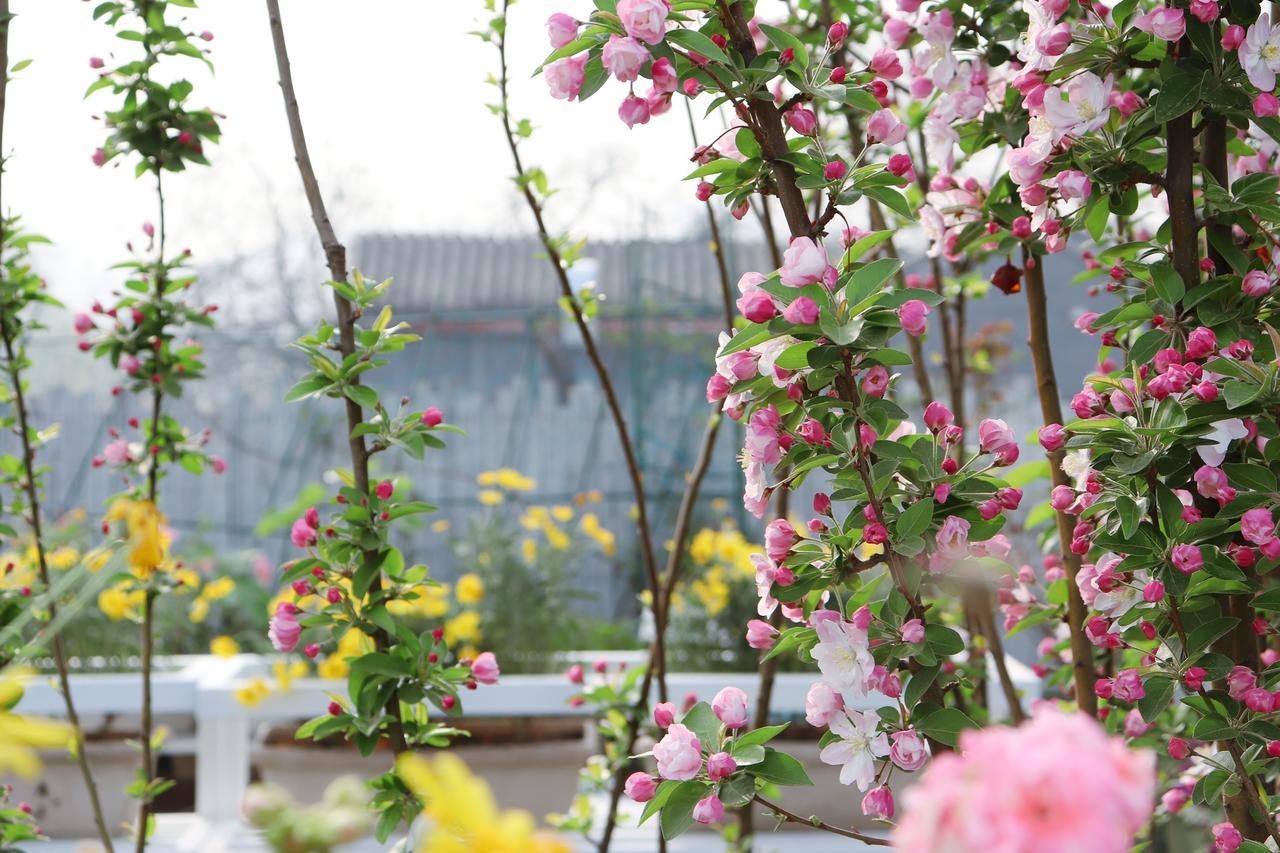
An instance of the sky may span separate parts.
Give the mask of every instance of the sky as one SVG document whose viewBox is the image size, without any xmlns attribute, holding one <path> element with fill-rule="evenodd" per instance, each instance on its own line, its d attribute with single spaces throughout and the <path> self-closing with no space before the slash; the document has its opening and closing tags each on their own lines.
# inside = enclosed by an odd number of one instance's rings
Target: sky
<svg viewBox="0 0 1280 853">
<path fill-rule="evenodd" d="M 314 163 L 340 237 L 348 243 L 360 231 L 511 234 L 529 231 L 529 220 L 510 184 L 511 165 L 499 124 L 487 107 L 496 91 L 484 81 L 496 69 L 496 50 L 470 35 L 484 9 L 480 0 L 281 0 L 299 103 Z M 97 113 L 112 101 L 108 92 L 82 97 L 95 75 L 88 62 L 94 55 L 125 60 L 136 47 L 91 18 L 92 2 L 14 0 L 9 57 L 33 61 L 10 82 L 5 120 L 3 206 L 55 243 L 36 257 L 52 291 L 71 307 L 83 307 L 120 281 L 109 266 L 128 257 L 125 242 L 141 239 L 141 223 L 155 218 L 154 186 L 125 167 L 96 168 L 90 155 L 106 136 Z M 170 244 L 191 248 L 199 265 L 269 247 L 279 230 L 308 236 L 310 225 L 295 166 L 277 81 L 265 3 L 258 0 L 205 0 L 184 25 L 194 32 L 210 31 L 214 74 L 195 61 L 179 63 L 196 88 L 190 103 L 222 113 L 223 141 L 208 152 L 213 165 L 165 180 Z M 586 104 L 555 102 L 532 72 L 549 49 L 543 25 L 551 11 L 583 12 L 588 0 L 523 0 L 512 8 L 509 41 L 513 111 L 539 127 L 526 149 L 527 162 L 544 167 L 560 192 L 549 206 L 552 223 L 587 237 L 678 236 L 698 228 L 703 220 L 688 183 L 690 134 L 683 108 L 677 107 L 643 127 L 628 131 L 615 114 L 624 89 L 612 82 Z M 703 123 L 702 138 L 711 138 L 723 125 L 715 115 Z"/>
</svg>

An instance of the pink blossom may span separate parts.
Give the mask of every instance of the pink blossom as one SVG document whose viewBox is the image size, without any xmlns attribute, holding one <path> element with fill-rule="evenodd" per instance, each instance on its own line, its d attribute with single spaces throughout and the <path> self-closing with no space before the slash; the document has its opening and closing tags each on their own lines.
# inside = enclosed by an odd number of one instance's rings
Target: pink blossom
<svg viewBox="0 0 1280 853">
<path fill-rule="evenodd" d="M 677 73 L 671 61 L 665 57 L 661 57 L 653 62 L 651 69 L 651 78 L 655 91 L 661 93 L 672 93 L 677 90 L 679 81 Z"/>
<path fill-rule="evenodd" d="M 277 606 L 276 610 L 269 623 L 268 637 L 274 649 L 279 652 L 286 653 L 292 652 L 298 644 L 302 629 L 296 617 L 297 610 L 296 606 L 289 602 L 280 602 Z"/>
<path fill-rule="evenodd" d="M 579 23 L 569 15 L 562 13 L 554 13 L 548 19 L 546 24 L 549 40 L 553 49 L 559 49 L 569 44 L 577 38 Z"/>
<path fill-rule="evenodd" d="M 1147 751 L 1130 751 L 1120 739 L 1111 737 L 1090 717 L 1044 708 L 1018 728 L 996 727 L 962 732 L 959 751 L 936 756 L 918 784 L 907 791 L 906 809 L 892 836 L 894 848 L 905 853 L 976 853 L 996 850 L 1061 852 L 1086 850 L 1124 853 L 1152 813 L 1155 790 L 1154 755 Z"/>
<path fill-rule="evenodd" d="M 494 685 L 498 683 L 500 671 L 496 657 L 493 653 L 485 651 L 479 654 L 474 660 L 471 667 L 472 675 L 477 682 L 484 685 Z"/>
<path fill-rule="evenodd" d="M 73 322 L 75 333 L 82 335 L 96 328 L 93 320 L 90 315 L 84 312 L 77 312 L 74 317 Z"/>
<path fill-rule="evenodd" d="M 1265 270 L 1252 270 L 1244 275 L 1242 282 L 1242 290 L 1247 296 L 1256 297 L 1264 295 L 1270 290 L 1274 282 Z"/>
<path fill-rule="evenodd" d="M 922 642 L 925 636 L 924 626 L 920 619 L 912 619 L 903 623 L 900 630 L 903 642 L 910 644 L 914 644 Z"/>
<path fill-rule="evenodd" d="M 666 0 L 619 0 L 616 10 L 624 28 L 628 35 L 652 45 L 660 43 L 664 36 L 666 22 L 670 8 Z"/>
<path fill-rule="evenodd" d="M 777 309 L 772 298 L 767 292 L 760 288 L 755 288 L 741 295 L 735 304 L 744 318 L 754 323 L 765 323 L 777 315 Z"/>
<path fill-rule="evenodd" d="M 1000 465 L 1010 465 L 1017 461 L 1019 454 L 1019 449 L 1016 437 L 1006 422 L 1000 419 L 985 419 L 979 423 L 979 440 L 981 449 L 985 452 L 995 454 L 998 458 Z"/>
<path fill-rule="evenodd" d="M 884 27 L 884 36 L 889 47 L 895 49 L 900 48 L 910 37 L 915 29 L 905 20 L 891 16 L 885 22 Z"/>
<path fill-rule="evenodd" d="M 1245 666 L 1235 665 L 1228 674 L 1226 680 L 1230 697 L 1236 699 L 1242 699 L 1247 691 L 1257 687 L 1257 677 L 1253 670 Z"/>
<path fill-rule="evenodd" d="M 1132 25 L 1136 28 L 1149 33 L 1158 39 L 1169 42 L 1179 41 L 1186 34 L 1186 23 L 1182 9 L 1162 7 L 1137 17 L 1132 21 Z"/>
<path fill-rule="evenodd" d="M 1245 29 L 1241 25 L 1235 24 L 1231 24 L 1225 29 L 1221 38 L 1221 44 L 1224 49 L 1230 51 L 1237 50 L 1244 40 L 1246 35 Z"/>
<path fill-rule="evenodd" d="M 650 52 L 635 38 L 613 35 L 603 49 L 601 57 L 604 68 L 620 82 L 630 82 L 638 79 L 642 66 L 651 59 Z"/>
<path fill-rule="evenodd" d="M 291 542 L 298 548 L 306 548 L 315 545 L 317 541 L 317 534 L 315 528 L 311 526 L 303 519 L 299 518 L 293 523 L 290 533 Z"/>
<path fill-rule="evenodd" d="M 1058 174 L 1055 179 L 1058 190 L 1063 199 L 1087 199 L 1092 193 L 1092 184 L 1090 178 L 1082 172 L 1075 170 L 1066 170 Z"/>
<path fill-rule="evenodd" d="M 1172 549 L 1171 560 L 1174 566 L 1184 574 L 1191 574 L 1203 568 L 1203 556 L 1199 547 L 1188 544 L 1179 544 Z"/>
<path fill-rule="evenodd" d="M 913 299 L 902 304 L 897 310 L 898 316 L 904 331 L 913 336 L 918 337 L 925 333 L 927 325 L 927 317 L 930 311 L 929 306 L 921 300 Z"/>
<path fill-rule="evenodd" d="M 654 706 L 653 717 L 655 725 L 663 729 L 668 728 L 675 720 L 677 714 L 677 710 L 674 704 L 670 702 L 663 702 Z"/>
<path fill-rule="evenodd" d="M 741 689 L 730 686 L 720 690 L 712 700 L 712 710 L 720 721 L 729 728 L 734 729 L 747 725 L 749 718 L 747 704 L 747 696 Z"/>
<path fill-rule="evenodd" d="M 666 735 L 654 746 L 653 753 L 660 777 L 670 780 L 686 781 L 697 777 L 702 765 L 701 745 L 696 735 L 684 725 L 674 722 L 668 727 Z"/>
<path fill-rule="evenodd" d="M 576 56 L 563 58 L 551 63 L 545 67 L 544 74 L 552 97 L 561 100 L 572 100 L 576 98 L 585 80 L 585 66 L 590 56 L 585 52 Z"/>
<path fill-rule="evenodd" d="M 1216 0 L 1191 0 L 1190 5 L 1190 12 L 1196 19 L 1205 24 L 1210 24 L 1219 17 L 1220 11 Z"/>
<path fill-rule="evenodd" d="M 947 516 L 936 535 L 935 541 L 939 555 L 947 559 L 953 560 L 965 558 L 968 553 L 968 536 L 970 525 L 967 520 L 959 516 Z"/>
<path fill-rule="evenodd" d="M 920 769 L 928 762 L 929 753 L 924 740 L 915 729 L 908 729 L 890 734 L 890 757 L 897 766 L 906 771 L 914 771 Z"/>
<path fill-rule="evenodd" d="M 843 699 L 840 693 L 824 682 L 817 682 L 810 687 L 806 695 L 805 704 L 805 720 L 811 725 L 817 727 L 825 727 L 844 707 Z"/>
<path fill-rule="evenodd" d="M 624 791 L 631 800 L 638 803 L 645 803 L 653 798 L 657 789 L 657 784 L 654 778 L 644 771 L 636 771 L 627 778 L 624 787 Z"/>
<path fill-rule="evenodd" d="M 866 373 L 861 384 L 861 390 L 869 396 L 878 398 L 884 396 L 887 390 L 890 376 L 886 368 L 881 365 L 874 365 Z"/>
<path fill-rule="evenodd" d="M 783 257 L 783 265 L 780 272 L 780 279 L 785 286 L 798 287 L 818 282 L 822 279 L 828 265 L 828 260 L 825 250 L 809 237 L 799 237 L 792 240 Z"/>
<path fill-rule="evenodd" d="M 812 110 L 800 106 L 796 106 L 786 112 L 785 117 L 787 124 L 797 133 L 804 136 L 811 136 L 816 133 L 817 125 L 816 116 Z"/>
<path fill-rule="evenodd" d="M 1050 424 L 1041 428 L 1038 434 L 1039 442 L 1046 451 L 1053 452 L 1059 450 L 1064 446 L 1067 439 L 1067 431 L 1059 424 Z"/>
<path fill-rule="evenodd" d="M 622 102 L 618 111 L 619 117 L 629 128 L 633 128 L 637 125 L 647 124 L 651 116 L 650 106 L 645 98 L 634 95 L 628 95 Z"/>
<path fill-rule="evenodd" d="M 433 427 L 440 425 L 444 419 L 441 410 L 435 406 L 431 406 L 424 410 L 421 416 L 421 422 L 424 426 Z"/>
<path fill-rule="evenodd" d="M 707 773 L 711 781 L 718 781 L 732 775 L 737 768 L 736 761 L 726 752 L 719 752 L 707 757 Z"/>
<path fill-rule="evenodd" d="M 1229 822 L 1221 822 L 1213 826 L 1211 831 L 1213 836 L 1215 853 L 1235 853 L 1242 846 L 1243 840 L 1242 834 Z"/>
<path fill-rule="evenodd" d="M 1142 591 L 1143 600 L 1148 603 L 1155 603 L 1163 600 L 1165 593 L 1165 588 L 1163 583 L 1158 580 L 1152 580 L 1145 585 Z"/>
<path fill-rule="evenodd" d="M 933 401 L 924 409 L 924 423 L 931 431 L 935 432 L 954 423 L 954 415 L 945 404 L 938 401 Z"/>
<path fill-rule="evenodd" d="M 779 562 L 785 559 L 792 547 L 800 538 L 792 524 L 784 519 L 776 519 L 766 526 L 765 533 L 765 546 L 766 552 L 770 559 Z"/>
<path fill-rule="evenodd" d="M 1246 511 L 1241 518 L 1240 524 L 1241 534 L 1247 541 L 1257 545 L 1263 545 L 1275 536 L 1275 523 L 1271 511 L 1264 507 L 1257 507 Z"/>
<path fill-rule="evenodd" d="M 1236 490 L 1229 486 L 1227 475 L 1221 468 L 1206 465 L 1198 469 L 1193 476 L 1199 494 L 1204 497 L 1217 500 L 1221 505 L 1225 505 L 1235 498 Z"/>
<path fill-rule="evenodd" d="M 869 63 L 869 69 L 877 76 L 889 80 L 895 80 L 902 76 L 903 70 L 899 57 L 893 49 L 887 48 L 880 48 L 872 57 Z"/>
<path fill-rule="evenodd" d="M 1280 113 L 1280 101 L 1273 93 L 1260 93 L 1253 98 L 1252 107 L 1255 116 L 1262 117 L 1273 117 Z"/>
<path fill-rule="evenodd" d="M 783 311 L 783 318 L 790 323 L 797 325 L 815 325 L 819 319 L 820 309 L 815 301 L 807 297 L 798 297 L 789 304 Z"/>
<path fill-rule="evenodd" d="M 892 111 L 886 108 L 873 113 L 867 121 L 866 128 L 869 142 L 880 142 L 886 145 L 895 145 L 906 139 L 907 129 L 906 125 L 899 121 Z"/>
<path fill-rule="evenodd" d="M 722 801 L 714 794 L 710 794 L 697 802 L 693 808 L 692 815 L 695 821 L 702 824 L 711 824 L 721 821 L 724 817 L 725 811 Z"/>
<path fill-rule="evenodd" d="M 861 806 L 864 815 L 879 820 L 891 820 L 895 812 L 895 805 L 892 792 L 888 785 L 880 785 L 867 792 L 862 801 Z"/>
<path fill-rule="evenodd" d="M 749 647 L 759 650 L 767 650 L 772 648 L 779 633 L 778 629 L 774 627 L 769 623 L 758 619 L 748 621 L 746 638 Z"/>
<path fill-rule="evenodd" d="M 1136 702 L 1145 696 L 1145 690 L 1137 669 L 1128 668 L 1120 671 L 1113 681 L 1113 698 L 1119 701 L 1130 703 Z"/>
</svg>

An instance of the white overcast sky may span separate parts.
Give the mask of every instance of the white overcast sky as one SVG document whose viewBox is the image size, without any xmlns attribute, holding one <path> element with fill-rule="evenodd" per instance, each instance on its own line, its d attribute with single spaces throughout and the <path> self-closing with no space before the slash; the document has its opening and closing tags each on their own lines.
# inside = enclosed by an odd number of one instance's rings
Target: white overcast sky
<svg viewBox="0 0 1280 853">
<path fill-rule="evenodd" d="M 301 109 L 322 187 L 343 200 L 331 205 L 340 237 L 349 240 L 359 231 L 514 233 L 528 230 L 527 214 L 511 191 L 509 158 L 498 124 L 486 107 L 494 90 L 483 81 L 495 69 L 496 51 L 469 34 L 483 8 L 480 0 L 283 0 L 283 13 Z M 56 243 L 37 258 L 54 292 L 73 306 L 82 306 L 120 281 L 108 267 L 126 256 L 124 241 L 138 238 L 140 225 L 155 216 L 153 187 L 126 167 L 97 169 L 89 157 L 105 135 L 95 115 L 112 97 L 103 91 L 85 100 L 82 93 L 95 77 L 90 56 L 128 56 L 136 45 L 116 39 L 105 25 L 91 20 L 92 3 L 73 0 L 12 0 L 11 61 L 34 60 L 9 86 L 4 145 L 10 158 L 3 185 L 3 205 Z M 553 200 L 553 219 L 588 237 L 674 236 L 703 222 L 689 185 L 680 180 L 688 171 L 689 134 L 682 106 L 630 132 L 615 116 L 623 87 L 613 82 L 584 105 L 554 101 L 531 72 L 548 49 L 542 24 L 553 10 L 584 14 L 589 0 L 522 0 L 512 11 L 510 49 L 516 114 L 531 117 L 540 129 L 528 146 L 528 160 L 544 167 L 564 193 Z M 279 215 L 301 230 L 308 227 L 277 84 L 265 5 L 261 0 L 207 0 L 189 15 L 190 30 L 211 30 L 214 75 L 193 60 L 183 72 L 197 87 L 190 103 L 223 113 L 223 143 L 209 150 L 212 166 L 166 180 L 171 240 L 207 263 L 269 243 Z"/>
</svg>

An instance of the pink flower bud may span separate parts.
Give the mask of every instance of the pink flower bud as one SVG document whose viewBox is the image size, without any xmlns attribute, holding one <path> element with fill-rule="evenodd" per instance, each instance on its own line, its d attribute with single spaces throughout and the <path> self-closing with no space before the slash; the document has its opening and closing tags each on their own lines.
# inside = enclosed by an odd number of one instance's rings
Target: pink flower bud
<svg viewBox="0 0 1280 853">
<path fill-rule="evenodd" d="M 639 803 L 645 803 L 652 799 L 656 793 L 657 781 L 647 773 L 642 771 L 636 771 L 627 778 L 624 787 L 625 794 L 633 801 Z"/>
</svg>

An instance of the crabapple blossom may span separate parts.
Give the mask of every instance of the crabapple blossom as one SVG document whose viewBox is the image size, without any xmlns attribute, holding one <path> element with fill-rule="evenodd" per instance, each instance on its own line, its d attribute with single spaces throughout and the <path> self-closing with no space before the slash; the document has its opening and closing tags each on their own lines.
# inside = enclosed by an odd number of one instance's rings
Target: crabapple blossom
<svg viewBox="0 0 1280 853">
<path fill-rule="evenodd" d="M 701 745 L 696 735 L 682 724 L 674 723 L 667 728 L 667 734 L 654 746 L 653 751 L 659 774 L 664 779 L 682 781 L 690 780 L 697 776 L 702 766 Z"/>
<path fill-rule="evenodd" d="M 874 712 L 845 710 L 835 715 L 828 723 L 829 731 L 839 738 L 822 749 L 819 757 L 823 763 L 841 766 L 840 783 L 844 785 L 856 784 L 861 791 L 866 791 L 875 777 L 875 760 L 886 756 L 889 752 L 888 738 L 885 733 L 878 731 L 880 719 Z"/>
</svg>

